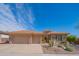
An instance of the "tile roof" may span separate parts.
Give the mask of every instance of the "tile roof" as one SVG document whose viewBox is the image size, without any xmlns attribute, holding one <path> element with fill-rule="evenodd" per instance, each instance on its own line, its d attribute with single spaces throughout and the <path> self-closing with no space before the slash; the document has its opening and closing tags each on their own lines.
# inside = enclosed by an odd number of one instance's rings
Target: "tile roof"
<svg viewBox="0 0 79 59">
<path fill-rule="evenodd" d="M 27 30 L 20 30 L 18 31 L 11 32 L 8 34 L 44 34 L 42 32 L 38 32 Z"/>
<path fill-rule="evenodd" d="M 68 34 L 70 33 L 64 32 L 50 32 L 47 34 Z"/>
<path fill-rule="evenodd" d="M 27 30 L 18 30 L 20 31 L 9 32 L 9 34 L 44 34 L 44 32 L 38 32 Z M 70 33 L 62 32 L 49 32 L 47 33 L 48 35 L 53 34 L 68 34 Z"/>
</svg>

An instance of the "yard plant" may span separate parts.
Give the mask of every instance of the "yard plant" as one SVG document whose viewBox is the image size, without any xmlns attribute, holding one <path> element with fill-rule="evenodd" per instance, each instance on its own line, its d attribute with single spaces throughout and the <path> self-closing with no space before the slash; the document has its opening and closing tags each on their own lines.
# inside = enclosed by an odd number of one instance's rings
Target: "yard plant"
<svg viewBox="0 0 79 59">
<path fill-rule="evenodd" d="M 74 43 L 76 40 L 76 36 L 72 35 L 71 35 L 67 37 L 67 41 L 71 43 Z"/>
</svg>

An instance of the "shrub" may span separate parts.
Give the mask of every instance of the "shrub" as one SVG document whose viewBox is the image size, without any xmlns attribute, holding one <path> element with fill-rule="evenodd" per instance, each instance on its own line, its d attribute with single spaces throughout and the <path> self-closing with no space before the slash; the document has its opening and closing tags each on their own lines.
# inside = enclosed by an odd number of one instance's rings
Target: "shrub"
<svg viewBox="0 0 79 59">
<path fill-rule="evenodd" d="M 72 52 L 73 50 L 73 48 L 71 47 L 66 47 L 64 50 Z"/>
<path fill-rule="evenodd" d="M 74 46 L 70 44 L 67 42 L 66 46 L 65 44 L 65 49 L 64 50 L 72 52 L 74 50 Z"/>
<path fill-rule="evenodd" d="M 67 37 L 67 41 L 71 43 L 76 41 L 76 36 L 72 35 L 71 35 Z"/>
<path fill-rule="evenodd" d="M 74 47 L 70 44 L 68 43 L 70 42 L 64 41 L 66 42 L 62 42 L 57 46 L 59 47 L 67 51 L 68 51 L 72 52 L 74 49 Z"/>
<path fill-rule="evenodd" d="M 65 49 L 65 46 L 63 45 L 59 45 L 57 46 L 63 49 Z"/>
</svg>

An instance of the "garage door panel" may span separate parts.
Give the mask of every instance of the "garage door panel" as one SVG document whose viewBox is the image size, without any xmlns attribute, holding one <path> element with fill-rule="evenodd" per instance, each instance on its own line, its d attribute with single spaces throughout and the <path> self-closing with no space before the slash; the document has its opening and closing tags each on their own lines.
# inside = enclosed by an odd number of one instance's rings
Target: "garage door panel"
<svg viewBox="0 0 79 59">
<path fill-rule="evenodd" d="M 34 37 L 33 35 L 32 42 L 34 44 L 39 44 L 40 42 L 40 36 L 36 35 Z"/>
<path fill-rule="evenodd" d="M 13 40 L 13 43 L 18 44 L 29 44 L 30 40 L 29 42 L 30 38 L 30 36 L 15 36 Z"/>
</svg>

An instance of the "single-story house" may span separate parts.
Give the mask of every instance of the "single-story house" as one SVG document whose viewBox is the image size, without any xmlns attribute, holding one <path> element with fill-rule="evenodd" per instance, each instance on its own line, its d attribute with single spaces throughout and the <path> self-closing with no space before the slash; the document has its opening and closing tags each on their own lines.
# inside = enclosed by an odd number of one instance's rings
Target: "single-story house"
<svg viewBox="0 0 79 59">
<path fill-rule="evenodd" d="M 0 31 L 0 44 L 5 43 L 9 43 L 9 36 L 7 32 L 4 32 Z"/>
<path fill-rule="evenodd" d="M 40 44 L 42 40 L 42 39 L 44 36 L 49 37 L 53 40 L 60 40 L 61 41 L 66 39 L 68 34 L 70 33 L 60 32 L 52 32 L 50 31 L 46 32 L 48 31 L 44 32 L 37 32 L 31 31 L 21 30 L 19 31 L 11 32 L 9 33 L 10 39 L 9 37 L 9 42 L 15 44 Z"/>
</svg>

